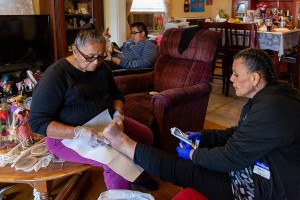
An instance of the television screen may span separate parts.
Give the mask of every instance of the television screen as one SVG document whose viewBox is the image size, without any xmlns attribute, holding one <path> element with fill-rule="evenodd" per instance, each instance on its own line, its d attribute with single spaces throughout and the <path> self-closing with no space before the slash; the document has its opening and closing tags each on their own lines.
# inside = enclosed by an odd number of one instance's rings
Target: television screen
<svg viewBox="0 0 300 200">
<path fill-rule="evenodd" d="M 50 19 L 49 15 L 0 15 L 0 66 L 13 64 L 20 63 L 29 63 L 33 64 L 38 61 L 51 59 L 51 52 L 52 44 L 51 46 L 50 23 Z"/>
</svg>

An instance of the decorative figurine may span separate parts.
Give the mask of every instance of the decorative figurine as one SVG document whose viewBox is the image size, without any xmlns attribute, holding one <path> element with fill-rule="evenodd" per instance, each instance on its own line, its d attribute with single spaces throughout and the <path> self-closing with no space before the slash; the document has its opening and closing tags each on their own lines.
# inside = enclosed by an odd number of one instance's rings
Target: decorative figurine
<svg viewBox="0 0 300 200">
<path fill-rule="evenodd" d="M 73 18 L 73 27 L 76 28 L 78 27 L 77 22 L 77 18 Z"/>
<path fill-rule="evenodd" d="M 85 21 L 84 20 L 80 20 L 79 23 L 81 28 L 85 23 Z"/>
<path fill-rule="evenodd" d="M 12 121 L 10 133 L 13 134 L 17 135 L 20 141 L 23 141 L 27 144 L 25 145 L 30 145 L 33 141 L 32 142 L 32 138 L 34 138 L 34 134 L 31 131 L 29 127 L 28 120 L 29 118 L 28 111 L 23 109 L 24 108 L 20 107 L 16 109 L 13 114 L 13 121 Z"/>
</svg>

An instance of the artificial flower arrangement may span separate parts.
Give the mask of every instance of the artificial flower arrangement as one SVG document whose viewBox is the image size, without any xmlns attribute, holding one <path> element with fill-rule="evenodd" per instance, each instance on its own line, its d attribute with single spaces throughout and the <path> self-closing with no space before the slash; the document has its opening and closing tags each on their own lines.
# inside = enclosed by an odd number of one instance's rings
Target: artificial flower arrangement
<svg viewBox="0 0 300 200">
<path fill-rule="evenodd" d="M 292 20 L 291 21 L 291 16 L 289 16 L 289 11 L 279 11 L 279 9 L 278 8 L 270 7 L 265 3 L 263 2 L 259 2 L 261 3 L 257 4 L 257 10 L 260 15 L 261 18 L 266 19 L 272 19 L 272 21 L 275 26 L 279 26 L 279 24 L 283 21 L 284 21 L 284 25 L 289 27 L 290 28 Z"/>
</svg>

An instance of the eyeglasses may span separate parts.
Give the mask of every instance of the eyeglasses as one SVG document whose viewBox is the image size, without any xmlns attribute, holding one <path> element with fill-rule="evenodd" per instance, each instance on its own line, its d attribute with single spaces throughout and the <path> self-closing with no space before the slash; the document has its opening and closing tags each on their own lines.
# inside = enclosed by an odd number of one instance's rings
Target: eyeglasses
<svg viewBox="0 0 300 200">
<path fill-rule="evenodd" d="M 135 35 L 142 32 L 143 31 L 138 31 L 140 32 L 132 32 L 129 34 L 134 35 Z"/>
<path fill-rule="evenodd" d="M 98 60 L 98 62 L 103 61 L 107 56 L 107 55 L 105 52 L 103 55 L 91 56 L 86 55 L 80 51 L 78 47 L 76 46 L 75 46 L 77 50 L 81 55 L 82 56 L 85 58 L 86 62 L 95 62 L 93 61 Z"/>
</svg>

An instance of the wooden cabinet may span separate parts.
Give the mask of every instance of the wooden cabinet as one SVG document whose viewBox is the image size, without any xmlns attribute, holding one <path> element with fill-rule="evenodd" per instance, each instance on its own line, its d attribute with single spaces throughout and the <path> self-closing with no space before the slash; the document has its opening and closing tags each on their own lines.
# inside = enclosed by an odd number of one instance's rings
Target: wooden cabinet
<svg viewBox="0 0 300 200">
<path fill-rule="evenodd" d="M 299 0 L 295 2 L 295 9 L 294 22 L 294 26 L 298 29 L 300 29 L 300 2 Z"/>
<path fill-rule="evenodd" d="M 103 4 L 103 0 L 75 0 L 71 1 L 59 0 L 40 0 L 39 2 L 41 14 L 49 14 L 50 16 L 51 29 L 53 44 L 53 53 L 55 61 L 59 59 L 63 58 L 71 54 L 70 47 L 72 43 L 73 43 L 77 33 L 80 31 L 80 26 L 84 23 L 93 22 L 98 29 L 98 30 L 102 30 L 104 26 Z"/>
</svg>

